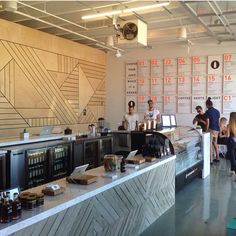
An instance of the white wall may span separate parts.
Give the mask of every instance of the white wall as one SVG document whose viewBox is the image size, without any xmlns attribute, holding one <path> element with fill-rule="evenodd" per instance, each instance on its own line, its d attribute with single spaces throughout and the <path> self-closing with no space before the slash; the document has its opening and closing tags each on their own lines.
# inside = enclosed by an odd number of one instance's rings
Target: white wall
<svg viewBox="0 0 236 236">
<path fill-rule="evenodd" d="M 203 45 L 195 45 L 191 46 L 189 52 L 187 45 L 173 44 L 166 45 L 156 46 L 151 49 L 136 49 L 125 51 L 125 54 L 121 58 L 117 58 L 113 55 L 108 55 L 107 73 L 106 86 L 106 119 L 110 125 L 110 128 L 117 129 L 117 125 L 121 122 L 122 117 L 125 112 L 125 63 L 130 62 L 135 62 L 139 59 L 151 59 L 155 58 L 162 59 L 166 57 L 176 58 L 181 56 L 185 57 L 192 56 L 204 56 L 221 54 L 228 53 L 236 53 L 236 43 L 223 43 L 220 45 L 213 44 L 211 45 L 207 44 Z M 191 125 L 192 119 L 195 114 L 177 114 L 177 121 L 179 125 Z M 228 114 L 221 114 L 228 117 Z M 236 73 L 236 67 L 235 70 Z"/>
</svg>

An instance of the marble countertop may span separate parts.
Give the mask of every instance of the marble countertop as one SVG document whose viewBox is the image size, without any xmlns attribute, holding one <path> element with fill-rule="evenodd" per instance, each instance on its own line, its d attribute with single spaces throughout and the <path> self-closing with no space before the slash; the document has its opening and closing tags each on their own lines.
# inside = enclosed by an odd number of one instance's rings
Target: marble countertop
<svg viewBox="0 0 236 236">
<path fill-rule="evenodd" d="M 65 178 L 53 182 L 58 184 L 66 189 L 65 193 L 54 197 L 45 196 L 45 202 L 44 206 L 39 207 L 31 211 L 24 210 L 22 213 L 22 218 L 16 221 L 6 224 L 0 224 L 0 236 L 11 234 L 30 225 L 31 225 L 49 217 L 64 210 L 77 204 L 94 196 L 126 181 L 153 169 L 166 163 L 176 158 L 176 156 L 169 156 L 171 157 L 162 158 L 150 163 L 145 163 L 141 164 L 139 170 L 135 170 L 132 168 L 126 168 L 126 172 L 124 173 L 117 172 L 117 178 L 113 180 L 108 178 L 101 177 L 104 173 L 104 167 L 100 167 L 88 171 L 85 173 L 98 176 L 97 182 L 93 183 L 89 185 L 79 185 L 71 184 L 67 183 Z M 43 185 L 38 187 L 26 190 L 32 192 L 41 192 L 45 185 Z"/>
<path fill-rule="evenodd" d="M 0 141 L 0 145 L 1 149 L 2 147 L 18 145 L 33 143 L 40 142 L 49 141 L 54 140 L 67 139 L 75 138 L 75 134 L 70 135 L 58 134 L 50 134 L 52 135 L 36 136 L 30 136 L 30 138 L 25 140 L 18 138 L 1 138 Z"/>
</svg>

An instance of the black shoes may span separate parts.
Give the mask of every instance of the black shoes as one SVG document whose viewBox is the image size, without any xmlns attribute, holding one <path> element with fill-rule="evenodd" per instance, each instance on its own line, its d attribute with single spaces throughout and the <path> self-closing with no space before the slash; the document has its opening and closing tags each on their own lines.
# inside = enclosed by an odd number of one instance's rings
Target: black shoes
<svg viewBox="0 0 236 236">
<path fill-rule="evenodd" d="M 217 163 L 220 162 L 220 161 L 221 160 L 217 159 L 212 160 Z"/>
</svg>

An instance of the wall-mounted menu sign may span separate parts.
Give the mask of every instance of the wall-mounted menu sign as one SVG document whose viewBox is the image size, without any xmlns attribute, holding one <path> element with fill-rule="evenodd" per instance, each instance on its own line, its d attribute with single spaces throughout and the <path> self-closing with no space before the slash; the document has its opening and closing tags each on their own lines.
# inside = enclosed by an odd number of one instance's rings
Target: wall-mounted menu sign
<svg viewBox="0 0 236 236">
<path fill-rule="evenodd" d="M 236 54 L 224 54 L 223 58 L 224 62 L 224 74 L 233 74 L 235 73 L 236 63 Z"/>
<path fill-rule="evenodd" d="M 176 81 L 176 77 L 168 76 L 164 76 L 164 94 L 167 95 L 176 95 L 177 91 Z"/>
<path fill-rule="evenodd" d="M 208 97 L 211 97 L 211 100 L 213 104 L 213 107 L 217 109 L 217 111 L 218 109 L 220 113 L 222 110 L 222 96 L 220 95 L 216 95 L 214 94 L 210 95 L 212 94 L 208 94 Z"/>
<path fill-rule="evenodd" d="M 163 103 L 164 109 L 164 113 L 176 113 L 176 96 L 170 95 L 168 96 L 163 96 Z"/>
<path fill-rule="evenodd" d="M 178 75 L 177 81 L 179 82 L 177 82 L 178 86 L 178 94 L 181 95 L 190 95 L 191 93 L 191 76 L 189 75 L 190 76 L 182 75 Z"/>
<path fill-rule="evenodd" d="M 222 92 L 222 75 L 213 74 L 209 74 L 207 77 L 207 93 L 210 94 L 221 94 Z"/>
<path fill-rule="evenodd" d="M 151 85 L 151 95 L 158 95 L 158 96 L 162 94 L 163 92 L 163 62 L 161 60 L 153 59 L 149 62 L 151 63 L 151 67 L 150 72 L 151 72 L 150 77 L 151 77 L 150 81 Z"/>
<path fill-rule="evenodd" d="M 177 74 L 177 64 L 176 59 L 170 58 L 165 58 L 164 61 L 164 76 L 176 76 Z"/>
<path fill-rule="evenodd" d="M 207 65 L 207 59 L 206 57 L 194 56 L 192 58 L 192 72 L 193 76 L 196 75 L 200 75 L 204 76 L 206 75 Z"/>
<path fill-rule="evenodd" d="M 229 113 L 236 110 L 236 95 L 223 95 L 223 113 Z"/>
<path fill-rule="evenodd" d="M 206 93 L 206 76 L 204 75 L 193 75 L 192 78 L 192 94 L 195 95 L 205 95 Z"/>
<path fill-rule="evenodd" d="M 200 105 L 203 109 L 204 111 L 205 109 L 206 96 L 192 96 L 192 113 L 196 113 L 196 109 L 195 111 L 196 106 Z"/>
<path fill-rule="evenodd" d="M 149 96 L 142 95 L 138 95 L 138 112 L 145 113 L 148 107 L 147 101 L 149 100 Z"/>
<path fill-rule="evenodd" d="M 154 105 L 162 114 L 163 110 L 163 97 L 161 96 L 151 95 L 150 99 L 152 99 L 155 105 Z"/>
<path fill-rule="evenodd" d="M 213 74 L 217 75 L 215 74 L 221 75 L 222 73 L 222 56 L 220 55 L 217 55 L 213 56 L 208 56 L 208 74 Z"/>
<path fill-rule="evenodd" d="M 191 58 L 183 57 L 179 57 L 177 58 L 178 70 L 178 75 L 183 75 L 190 76 L 192 72 L 191 69 Z"/>
<path fill-rule="evenodd" d="M 140 60 L 137 62 L 138 70 L 138 80 L 137 78 L 138 86 L 138 95 L 142 95 L 146 96 L 150 95 L 150 65 L 148 60 Z"/>
<path fill-rule="evenodd" d="M 223 77 L 223 93 L 226 94 L 235 94 L 236 82 L 236 74 L 225 74 Z"/>
<path fill-rule="evenodd" d="M 135 111 L 136 113 L 138 109 L 137 104 L 137 96 L 136 95 L 134 96 L 126 96 L 126 111 L 128 111 L 128 102 L 130 101 L 134 101 L 135 103 Z"/>
<path fill-rule="evenodd" d="M 178 113 L 191 113 L 191 96 L 178 96 Z"/>
<path fill-rule="evenodd" d="M 135 63 L 129 63 L 127 64 L 126 65 L 126 95 L 128 96 L 132 95 L 136 95 L 137 93 L 137 64 Z"/>
</svg>

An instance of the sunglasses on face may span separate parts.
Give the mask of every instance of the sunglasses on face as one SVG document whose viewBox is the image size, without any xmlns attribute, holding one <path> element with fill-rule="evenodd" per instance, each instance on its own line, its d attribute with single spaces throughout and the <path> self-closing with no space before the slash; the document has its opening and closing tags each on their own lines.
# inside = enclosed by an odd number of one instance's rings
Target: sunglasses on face
<svg viewBox="0 0 236 236">
<path fill-rule="evenodd" d="M 197 110 L 198 113 L 202 111 L 201 110 Z"/>
</svg>

